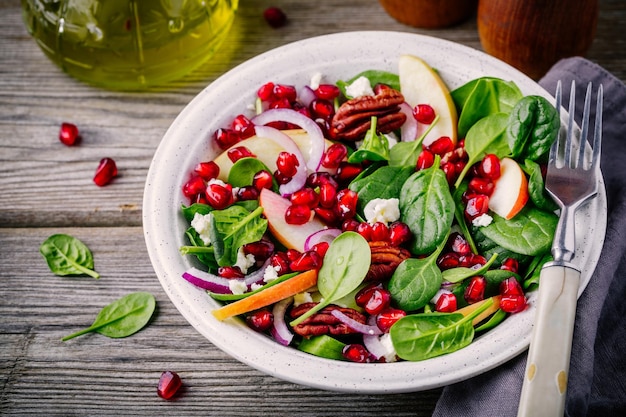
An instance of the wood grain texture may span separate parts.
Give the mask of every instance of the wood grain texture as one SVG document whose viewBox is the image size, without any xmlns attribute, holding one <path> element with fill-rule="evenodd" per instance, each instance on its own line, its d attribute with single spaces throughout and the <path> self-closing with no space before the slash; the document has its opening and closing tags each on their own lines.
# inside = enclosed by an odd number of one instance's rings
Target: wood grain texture
<svg viewBox="0 0 626 417">
<path fill-rule="evenodd" d="M 148 259 L 141 227 L 141 210 L 144 182 L 153 155 L 166 129 L 186 104 L 218 76 L 251 57 L 287 43 L 322 34 L 358 30 L 391 30 L 428 34 L 480 49 L 475 19 L 443 30 L 419 30 L 401 24 L 385 14 L 378 2 L 320 0 L 313 2 L 277 0 L 272 3 L 287 12 L 289 25 L 274 31 L 261 18 L 266 3 L 242 0 L 232 33 L 214 59 L 183 79 L 143 93 L 117 93 L 94 88 L 67 77 L 45 57 L 23 27 L 18 0 L 0 0 L 0 415 L 70 416 L 105 415 L 248 416 L 252 415 L 317 416 L 430 416 L 441 390 L 392 395 L 363 395 L 326 392 L 285 382 L 250 368 L 217 349 L 186 322 L 164 293 Z M 94 333 L 63 343 L 59 338 L 89 325 L 103 306 L 132 291 L 149 291 L 157 297 L 158 311 L 150 325 L 132 337 L 115 340 Z M 588 56 L 621 79 L 626 80 L 626 41 L 623 30 L 626 19 L 626 4 L 620 0 L 601 0 L 598 32 Z M 52 233 L 69 233 L 83 240 L 93 252 L 100 279 L 59 277 L 51 274 L 37 248 Z M 160 373 L 168 368 L 179 372 L 185 384 L 183 395 L 175 402 L 166 402 L 156 397 L 156 386 Z M 97 163 L 104 155 L 116 159 L 120 174 L 110 186 L 99 188 L 91 182 Z M 56 139 L 62 121 L 77 123 L 83 136 L 79 146 L 67 148 Z"/>
</svg>

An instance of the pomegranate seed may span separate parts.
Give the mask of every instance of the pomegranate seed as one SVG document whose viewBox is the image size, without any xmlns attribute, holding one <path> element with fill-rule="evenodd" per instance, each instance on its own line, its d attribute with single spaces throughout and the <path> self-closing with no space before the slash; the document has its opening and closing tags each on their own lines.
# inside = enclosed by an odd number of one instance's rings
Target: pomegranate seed
<svg viewBox="0 0 626 417">
<path fill-rule="evenodd" d="M 277 7 L 268 7 L 263 11 L 263 16 L 266 21 L 271 27 L 276 29 L 286 25 L 287 21 L 287 17 L 281 9 Z"/>
<path fill-rule="evenodd" d="M 194 172 L 200 176 L 203 179 L 207 181 L 218 177 L 220 170 L 219 166 L 213 161 L 207 162 L 201 162 L 197 164 L 194 168 Z"/>
<path fill-rule="evenodd" d="M 489 197 L 485 195 L 481 195 L 479 194 L 472 198 L 468 201 L 465 210 L 465 217 L 470 221 L 488 212 L 488 207 Z"/>
<path fill-rule="evenodd" d="M 372 241 L 372 225 L 366 222 L 361 222 L 357 227 L 355 231 L 359 234 L 367 241 Z"/>
<path fill-rule="evenodd" d="M 371 355 L 364 346 L 360 344 L 352 343 L 353 344 L 348 344 L 343 348 L 342 353 L 343 357 L 349 361 L 359 363 L 366 363 L 370 362 Z"/>
<path fill-rule="evenodd" d="M 508 294 L 510 295 L 503 295 L 500 300 L 500 307 L 504 312 L 511 313 L 517 313 L 525 310 L 527 306 L 527 302 L 526 298 L 522 295 Z"/>
<path fill-rule="evenodd" d="M 456 253 L 460 255 L 467 255 L 471 253 L 471 249 L 469 244 L 465 237 L 458 232 L 454 232 L 450 237 L 448 243 L 451 250 Z"/>
<path fill-rule="evenodd" d="M 439 312 L 453 312 L 457 310 L 457 301 L 456 296 L 452 293 L 442 293 L 438 299 L 435 306 L 435 310 Z"/>
<path fill-rule="evenodd" d="M 322 157 L 321 165 L 327 168 L 333 169 L 338 168 L 341 162 L 343 161 L 347 154 L 347 147 L 340 143 L 335 143 L 328 148 L 324 154 L 323 159 Z"/>
<path fill-rule="evenodd" d="M 434 120 L 436 116 L 434 109 L 430 105 L 426 104 L 419 104 L 414 107 L 413 112 L 413 118 L 420 123 L 427 124 L 431 124 Z"/>
<path fill-rule="evenodd" d="M 358 196 L 356 192 L 349 189 L 341 189 L 337 194 L 337 200 L 336 211 L 340 219 L 345 220 L 346 218 L 350 218 L 354 217 L 356 213 L 358 200 Z"/>
<path fill-rule="evenodd" d="M 320 84 L 317 89 L 314 90 L 316 97 L 321 99 L 328 100 L 333 100 L 339 96 L 341 91 L 336 85 L 332 84 Z"/>
<path fill-rule="evenodd" d="M 484 295 L 486 287 L 486 279 L 482 276 L 475 276 L 470 279 L 468 287 L 465 289 L 464 296 L 465 300 L 470 304 L 475 303 L 484 299 Z"/>
<path fill-rule="evenodd" d="M 280 184 L 286 184 L 291 181 L 292 177 L 291 176 L 287 176 L 282 173 L 278 170 L 276 170 L 273 175 L 273 177 L 279 185 Z"/>
<path fill-rule="evenodd" d="M 400 222 L 393 222 L 389 227 L 390 236 L 389 234 L 389 240 L 392 246 L 400 246 L 407 243 L 411 240 L 412 236 L 410 229 L 406 223 Z"/>
<path fill-rule="evenodd" d="M 208 203 L 205 196 L 203 194 L 199 194 L 194 197 L 196 198 L 192 200 L 192 202 L 201 204 L 208 205 Z"/>
<path fill-rule="evenodd" d="M 282 108 L 291 108 L 291 103 L 288 98 L 282 97 L 284 98 L 277 98 L 269 103 L 269 108 L 273 109 Z M 276 124 L 272 124 L 269 126 L 275 127 L 280 130 L 285 130 L 288 128 L 288 124 L 284 122 L 276 122 Z"/>
<path fill-rule="evenodd" d="M 259 192 L 254 186 L 250 185 L 251 186 L 246 186 L 238 188 L 236 194 L 237 199 L 238 201 L 242 201 L 257 200 L 259 197 Z"/>
<path fill-rule="evenodd" d="M 318 205 L 319 199 L 319 195 L 311 188 L 305 187 L 295 192 L 290 196 L 290 200 L 292 204 L 298 204 L 305 205 L 312 209 Z"/>
<path fill-rule="evenodd" d="M 280 276 L 285 274 L 289 272 L 289 260 L 285 252 L 279 252 L 274 254 L 270 258 L 270 265 L 277 271 L 277 275 Z"/>
<path fill-rule="evenodd" d="M 389 307 L 385 309 L 376 316 L 376 323 L 380 330 L 387 334 L 389 330 L 398 320 L 407 315 L 405 311 Z"/>
<path fill-rule="evenodd" d="M 274 179 L 271 173 L 266 170 L 262 170 L 258 172 L 253 176 L 252 184 L 256 189 L 260 191 L 265 188 L 270 190 L 273 186 Z"/>
<path fill-rule="evenodd" d="M 319 185 L 319 205 L 324 208 L 332 208 L 336 202 L 336 198 L 337 192 L 336 188 L 332 183 L 327 182 Z"/>
<path fill-rule="evenodd" d="M 354 219 L 346 219 L 346 220 L 342 222 L 341 229 L 343 231 L 356 231 L 360 223 L 356 220 Z"/>
<path fill-rule="evenodd" d="M 273 82 L 268 82 L 259 88 L 257 92 L 257 96 L 263 101 L 267 101 L 271 100 L 274 96 L 274 90 L 275 86 Z"/>
<path fill-rule="evenodd" d="M 319 269 L 322 265 L 322 257 L 315 251 L 310 250 L 301 254 L 300 257 L 290 263 L 290 269 L 293 271 L 307 271 L 313 269 Z"/>
<path fill-rule="evenodd" d="M 280 99 L 286 99 L 290 103 L 296 100 L 297 96 L 297 92 L 295 87 L 291 85 L 276 84 L 274 88 L 274 95 Z"/>
<path fill-rule="evenodd" d="M 339 166 L 336 173 L 337 179 L 343 183 L 348 183 L 361 173 L 363 168 L 360 164 L 351 164 L 345 161 L 342 161 Z"/>
<path fill-rule="evenodd" d="M 175 372 L 170 371 L 166 371 L 161 374 L 158 385 L 157 390 L 158 396 L 164 399 L 168 400 L 174 397 L 179 390 L 182 385 L 182 381 L 179 375 Z"/>
<path fill-rule="evenodd" d="M 382 91 L 393 89 L 387 84 L 382 83 L 378 83 L 374 86 L 373 90 L 375 95 L 379 95 Z"/>
<path fill-rule="evenodd" d="M 323 184 L 329 183 L 336 188 L 338 187 L 337 182 L 333 179 L 329 173 L 325 172 L 314 172 L 307 177 L 306 184 L 313 188 L 320 186 Z"/>
<path fill-rule="evenodd" d="M 236 279 L 243 278 L 245 275 L 238 266 L 224 266 L 218 268 L 218 275 L 224 278 L 231 279 Z"/>
<path fill-rule="evenodd" d="M 302 254 L 303 253 L 295 249 L 288 249 L 286 253 L 286 256 L 289 262 L 292 262 L 299 258 Z"/>
<path fill-rule="evenodd" d="M 237 161 L 242 158 L 249 157 L 255 157 L 255 156 L 249 149 L 244 146 L 240 146 L 229 149 L 227 152 L 228 157 L 233 163 Z"/>
<path fill-rule="evenodd" d="M 389 242 L 390 238 L 390 232 L 389 228 L 385 223 L 381 222 L 376 222 L 372 225 L 371 240 L 376 241 Z"/>
<path fill-rule="evenodd" d="M 456 180 L 457 175 L 456 168 L 455 164 L 450 162 L 444 162 L 440 164 L 440 167 L 444 173 L 446 177 L 448 184 L 453 185 Z"/>
<path fill-rule="evenodd" d="M 293 225 L 302 225 L 307 223 L 311 218 L 311 210 L 308 206 L 301 204 L 291 204 L 287 209 L 284 216 L 287 223 Z"/>
<path fill-rule="evenodd" d="M 416 164 L 416 168 L 417 170 L 421 170 L 429 168 L 434 164 L 434 154 L 428 150 L 424 149 L 425 150 L 422 150 L 418 156 Z"/>
<path fill-rule="evenodd" d="M 446 136 L 442 136 L 431 143 L 427 148 L 431 152 L 436 155 L 443 156 L 447 153 L 453 151 L 455 148 L 453 143 L 450 137 Z"/>
<path fill-rule="evenodd" d="M 330 120 L 335 112 L 333 103 L 327 100 L 317 98 L 312 101 L 309 108 L 314 118 L 318 118 L 326 120 Z"/>
<path fill-rule="evenodd" d="M 243 114 L 238 114 L 234 119 L 232 123 L 232 129 L 239 134 L 240 138 L 245 139 L 255 135 L 255 128 L 253 123 Z"/>
<path fill-rule="evenodd" d="M 205 192 L 206 186 L 202 178 L 198 176 L 194 176 L 188 180 L 182 187 L 182 191 L 185 196 L 189 198 L 194 198 L 198 195 Z"/>
<path fill-rule="evenodd" d="M 260 261 L 263 262 L 271 257 L 274 252 L 275 247 L 273 243 L 267 240 L 262 240 L 245 244 L 244 244 L 242 248 L 245 255 L 249 254 L 253 255 L 256 261 Z"/>
<path fill-rule="evenodd" d="M 273 324 L 274 318 L 272 313 L 267 309 L 260 309 L 246 316 L 246 324 L 254 330 L 261 332 L 267 331 Z"/>
<path fill-rule="evenodd" d="M 494 154 L 486 154 L 481 161 L 479 166 L 478 171 L 481 176 L 489 179 L 493 181 L 497 180 L 500 176 L 500 161 L 498 157 Z"/>
<path fill-rule="evenodd" d="M 293 177 L 297 172 L 297 168 L 300 164 L 297 158 L 294 154 L 284 151 L 281 151 L 278 156 L 276 162 L 277 167 L 278 171 L 286 177 Z"/>
<path fill-rule="evenodd" d="M 484 265 L 487 261 L 483 256 L 469 253 L 468 255 L 463 255 L 459 256 L 459 266 L 469 268 L 475 268 L 473 269 L 479 268 Z"/>
<path fill-rule="evenodd" d="M 379 283 L 370 283 L 358 291 L 355 296 L 355 301 L 358 306 L 364 308 L 371 296 L 372 291 L 377 288 L 382 288 L 382 285 Z"/>
<path fill-rule="evenodd" d="M 523 289 L 515 277 L 509 277 L 501 282 L 499 288 L 500 294 L 504 296 L 505 295 L 524 295 Z"/>
<path fill-rule="evenodd" d="M 495 186 L 493 182 L 489 178 L 483 177 L 472 177 L 468 184 L 468 190 L 475 193 L 479 194 L 483 194 L 487 196 L 491 195 Z"/>
<path fill-rule="evenodd" d="M 453 252 L 447 252 L 439 257 L 437 264 L 441 270 L 445 270 L 455 268 L 460 266 L 459 255 Z"/>
<path fill-rule="evenodd" d="M 368 314 L 373 315 L 379 314 L 385 309 L 389 307 L 391 300 L 391 295 L 389 291 L 379 286 L 373 286 L 375 287 L 370 287 L 366 294 L 362 294 L 362 298 L 368 298 L 362 306 Z"/>
<path fill-rule="evenodd" d="M 464 169 L 467 164 L 467 161 L 457 161 L 459 162 L 455 162 L 454 165 L 457 177 Z"/>
<path fill-rule="evenodd" d="M 316 252 L 322 259 L 324 257 L 330 245 L 328 242 L 320 242 L 311 247 L 311 251 L 312 251 Z"/>
<path fill-rule="evenodd" d="M 241 140 L 241 139 L 238 133 L 231 129 L 225 129 L 221 128 L 217 129 L 213 136 L 213 138 L 218 145 L 222 150 L 226 150 Z"/>
<path fill-rule="evenodd" d="M 75 144 L 79 137 L 79 131 L 76 125 L 69 123 L 64 122 L 61 125 L 59 133 L 59 139 L 64 145 L 71 146 Z"/>
<path fill-rule="evenodd" d="M 231 205 L 234 201 L 231 187 L 228 183 L 226 187 L 219 184 L 209 184 L 206 189 L 205 195 L 207 200 L 209 204 L 215 209 L 221 210 Z"/>
<path fill-rule="evenodd" d="M 505 270 L 507 270 L 514 273 L 517 273 L 519 269 L 519 264 L 517 260 L 513 258 L 506 258 L 502 263 L 500 269 Z"/>
<path fill-rule="evenodd" d="M 94 183 L 99 186 L 104 186 L 111 182 L 112 179 L 117 176 L 117 169 L 115 161 L 113 159 L 106 157 L 101 160 L 96 170 L 95 175 L 93 179 Z"/>
<path fill-rule="evenodd" d="M 338 219 L 338 217 L 334 210 L 330 208 L 317 207 L 313 209 L 317 216 L 319 216 L 326 224 L 330 225 L 335 223 Z"/>
</svg>

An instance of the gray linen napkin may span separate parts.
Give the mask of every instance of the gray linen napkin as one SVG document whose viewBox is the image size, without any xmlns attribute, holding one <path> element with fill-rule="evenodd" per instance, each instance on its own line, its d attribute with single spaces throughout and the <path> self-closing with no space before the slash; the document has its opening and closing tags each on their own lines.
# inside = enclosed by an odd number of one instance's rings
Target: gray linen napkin
<svg viewBox="0 0 626 417">
<path fill-rule="evenodd" d="M 594 82 L 594 91 L 601 82 L 604 87 L 603 142 L 601 166 L 605 182 L 608 202 L 608 223 L 603 250 L 592 279 L 579 300 L 575 325 L 565 415 L 571 417 L 626 416 L 626 194 L 626 89 L 626 85 L 601 67 L 583 58 L 576 57 L 558 61 L 539 83 L 548 91 L 554 93 L 558 79 L 563 81 L 564 103 L 569 102 L 569 87 L 572 80 L 577 82 L 576 109 L 582 109 L 587 82 Z M 467 416 L 503 417 L 516 416 L 527 356 L 523 353 L 500 367 L 466 381 L 445 387 L 435 409 L 433 417 L 446 417 Z"/>
</svg>

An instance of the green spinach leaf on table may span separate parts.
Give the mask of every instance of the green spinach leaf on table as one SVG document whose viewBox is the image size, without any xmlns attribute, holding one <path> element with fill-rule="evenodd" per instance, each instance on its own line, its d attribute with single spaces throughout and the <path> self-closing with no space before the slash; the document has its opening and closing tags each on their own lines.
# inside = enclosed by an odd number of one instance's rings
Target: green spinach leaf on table
<svg viewBox="0 0 626 417">
<path fill-rule="evenodd" d="M 39 250 L 44 257 L 51 271 L 55 274 L 60 276 L 73 275 L 87 275 L 97 279 L 100 275 L 94 269 L 94 261 L 92 253 L 84 243 L 75 237 L 65 234 L 54 234 L 47 238 L 40 246 Z"/>
</svg>

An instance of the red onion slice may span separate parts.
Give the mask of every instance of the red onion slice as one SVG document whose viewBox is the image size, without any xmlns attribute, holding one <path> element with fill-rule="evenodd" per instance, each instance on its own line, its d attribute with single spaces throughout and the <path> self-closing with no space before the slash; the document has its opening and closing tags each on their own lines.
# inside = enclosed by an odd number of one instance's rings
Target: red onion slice
<svg viewBox="0 0 626 417">
<path fill-rule="evenodd" d="M 265 125 L 272 122 L 278 121 L 282 121 L 297 125 L 307 132 L 311 141 L 311 145 L 307 161 L 307 166 L 312 172 L 318 171 L 325 148 L 325 140 L 321 129 L 315 121 L 300 113 L 294 110 L 285 108 L 280 108 L 276 109 L 270 109 L 254 117 L 251 121 L 256 125 Z"/>
<path fill-rule="evenodd" d="M 327 229 L 323 229 L 313 233 L 306 238 L 304 245 L 304 250 L 306 251 L 311 250 L 312 247 L 318 243 L 322 242 L 326 242 L 330 244 L 334 239 L 342 233 L 341 229 L 333 228 L 329 228 Z"/>
<path fill-rule="evenodd" d="M 269 126 L 256 125 L 255 128 L 255 134 L 259 137 L 268 138 L 276 143 L 288 152 L 294 155 L 298 161 L 299 165 L 297 169 L 296 173 L 288 183 L 280 185 L 279 190 L 282 196 L 288 196 L 300 189 L 305 185 L 307 177 L 307 172 L 305 160 L 300 150 L 294 141 L 289 136 L 274 128 Z"/>
<path fill-rule="evenodd" d="M 346 315 L 342 312 L 338 310 L 332 310 L 331 314 L 336 318 L 349 327 L 354 330 L 365 335 L 377 335 L 382 334 L 382 331 L 376 326 L 361 323 L 353 319 Z"/>
<path fill-rule="evenodd" d="M 413 141 L 417 139 L 418 128 L 418 124 L 413 115 L 411 106 L 408 103 L 404 102 L 400 105 L 400 112 L 406 114 L 406 119 L 405 123 L 401 127 L 401 141 L 405 142 L 409 142 Z"/>
<path fill-rule="evenodd" d="M 285 319 L 286 310 L 293 301 L 293 297 L 289 297 L 274 304 L 272 312 L 274 318 L 273 321 L 273 326 L 270 331 L 274 339 L 283 346 L 288 346 L 291 342 L 293 338 L 293 333 L 290 331 Z"/>
<path fill-rule="evenodd" d="M 247 287 L 250 290 L 251 285 L 256 283 L 263 284 L 265 269 L 269 264 L 269 260 L 264 263 L 262 267 L 241 279 L 228 279 L 198 269 L 193 267 L 184 272 L 181 276 L 186 280 L 197 287 L 219 294 L 232 294 L 229 284 L 231 281 L 235 280 L 243 282 Z"/>
<path fill-rule="evenodd" d="M 316 99 L 316 97 L 315 93 L 312 88 L 306 85 L 304 86 L 303 86 L 298 95 L 298 100 L 299 98 L 300 103 L 307 107 L 311 104 L 312 101 Z"/>
</svg>

